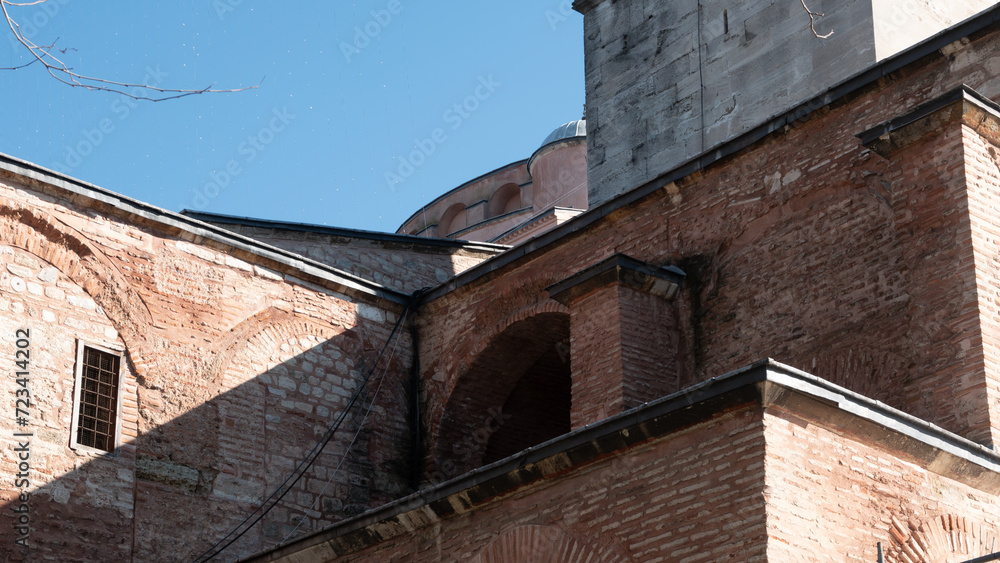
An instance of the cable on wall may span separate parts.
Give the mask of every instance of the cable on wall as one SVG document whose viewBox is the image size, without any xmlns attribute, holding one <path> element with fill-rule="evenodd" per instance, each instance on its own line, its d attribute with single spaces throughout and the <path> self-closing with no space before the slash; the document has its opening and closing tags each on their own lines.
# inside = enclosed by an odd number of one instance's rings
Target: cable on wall
<svg viewBox="0 0 1000 563">
<path fill-rule="evenodd" d="M 338 464 L 325 483 L 313 502 L 307 510 L 314 510 L 318 502 L 334 479 L 338 474 L 349 454 L 364 428 L 371 411 L 378 397 L 386 376 L 389 370 L 389 366 L 396 351 L 400 338 L 397 336 L 393 342 L 393 346 L 379 375 L 376 379 L 376 383 L 375 390 L 367 406 L 364 410 L 364 414 L 351 441 L 343 453 Z M 282 545 L 294 536 L 297 531 L 305 521 L 305 518 L 300 518 L 293 529 L 284 537 L 278 545 Z"/>
<path fill-rule="evenodd" d="M 372 376 L 379 366 L 387 348 L 397 334 L 404 320 L 409 314 L 410 307 L 408 303 L 403 312 L 398 318 L 388 338 L 382 347 L 371 369 L 365 376 L 344 409 L 320 440 L 278 488 L 229 533 L 196 558 L 193 563 L 201 563 L 209 561 L 217 556 L 243 536 L 270 512 L 298 482 L 310 468 L 339 429 L 350 412 L 365 391 Z"/>
</svg>

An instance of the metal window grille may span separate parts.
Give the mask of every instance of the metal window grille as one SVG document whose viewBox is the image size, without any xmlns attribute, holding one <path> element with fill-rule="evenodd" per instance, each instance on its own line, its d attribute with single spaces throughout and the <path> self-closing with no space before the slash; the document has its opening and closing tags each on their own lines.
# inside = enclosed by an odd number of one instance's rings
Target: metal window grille
<svg viewBox="0 0 1000 563">
<path fill-rule="evenodd" d="M 76 440 L 78 444 L 109 452 L 115 449 L 118 398 L 119 388 L 119 370 L 120 360 L 119 356 L 89 347 L 84 347 L 82 371 L 80 382 L 79 410 Z"/>
</svg>

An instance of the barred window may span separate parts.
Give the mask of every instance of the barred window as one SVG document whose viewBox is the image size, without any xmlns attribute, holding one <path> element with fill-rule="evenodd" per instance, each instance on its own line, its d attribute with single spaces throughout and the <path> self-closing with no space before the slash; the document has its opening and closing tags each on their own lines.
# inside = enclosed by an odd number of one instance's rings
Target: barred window
<svg viewBox="0 0 1000 563">
<path fill-rule="evenodd" d="M 91 448 L 104 452 L 113 452 L 117 446 L 119 429 L 120 403 L 120 353 L 80 342 L 78 346 L 76 376 L 76 384 L 72 437 L 73 447 Z"/>
</svg>

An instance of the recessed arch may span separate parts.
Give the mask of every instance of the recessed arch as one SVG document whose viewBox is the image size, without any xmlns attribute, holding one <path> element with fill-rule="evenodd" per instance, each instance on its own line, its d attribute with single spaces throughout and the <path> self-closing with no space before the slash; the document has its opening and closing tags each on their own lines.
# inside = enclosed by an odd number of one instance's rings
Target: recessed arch
<svg viewBox="0 0 1000 563">
<path fill-rule="evenodd" d="M 234 357 L 242 353 L 245 349 L 256 346 L 263 339 L 277 341 L 290 335 L 313 335 L 327 340 L 340 332 L 349 332 L 355 340 L 360 341 L 360 337 L 351 331 L 333 326 L 314 319 L 305 318 L 288 311 L 281 310 L 274 307 L 268 307 L 244 320 L 230 330 L 220 343 L 218 354 L 214 355 L 213 361 L 205 371 L 217 384 L 230 379 L 234 374 L 229 372 L 233 369 L 232 362 Z"/>
<path fill-rule="evenodd" d="M 493 195 L 489 203 L 489 217 L 495 217 L 521 209 L 521 200 L 520 187 L 515 183 L 509 183 L 500 187 Z"/>
<path fill-rule="evenodd" d="M 153 346 L 149 329 L 152 325 L 151 313 L 145 301 L 104 254 L 91 246 L 80 233 L 43 214 L 31 209 L 8 204 L 0 206 L 0 243 L 24 250 L 47 262 L 80 286 L 103 310 L 124 343 L 137 377 L 142 378 L 152 368 L 148 362 L 155 356 L 148 352 Z"/>
<path fill-rule="evenodd" d="M 569 413 L 571 386 L 569 355 L 569 314 L 549 312 L 528 317 L 514 322 L 495 335 L 456 382 L 445 404 L 434 449 L 434 462 L 430 479 L 436 481 L 457 476 L 483 464 L 497 460 L 570 431 Z"/>
<path fill-rule="evenodd" d="M 462 229 L 467 226 L 467 211 L 464 203 L 455 203 L 448 208 L 442 216 L 439 222 L 439 236 L 443 237 Z"/>
</svg>

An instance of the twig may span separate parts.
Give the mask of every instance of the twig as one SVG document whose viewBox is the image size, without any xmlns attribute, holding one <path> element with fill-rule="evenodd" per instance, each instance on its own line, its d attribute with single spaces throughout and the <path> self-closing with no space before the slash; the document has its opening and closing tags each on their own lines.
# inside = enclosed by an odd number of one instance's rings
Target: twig
<svg viewBox="0 0 1000 563">
<path fill-rule="evenodd" d="M 23 35 L 19 25 L 10 15 L 7 6 L 21 7 L 41 4 L 49 0 L 36 0 L 32 2 L 14 2 L 10 0 L 0 0 L 0 9 L 14 38 L 32 54 L 33 60 L 28 63 L 16 67 L 0 68 L 0 70 L 15 70 L 27 67 L 36 62 L 41 63 L 52 77 L 63 84 L 92 91 L 103 91 L 122 95 L 133 99 L 156 102 L 208 93 L 233 93 L 256 89 L 259 85 L 233 89 L 213 89 L 214 83 L 202 89 L 183 89 L 161 88 L 147 84 L 119 82 L 84 75 L 76 72 L 53 54 L 54 50 L 64 55 L 69 49 L 54 49 L 55 43 L 45 46 L 37 45 Z"/>
<path fill-rule="evenodd" d="M 18 70 L 30 66 L 38 61 L 37 59 L 33 59 L 27 63 L 18 66 L 12 67 L 0 67 L 0 70 Z M 58 36 L 54 42 L 48 45 L 41 48 L 48 49 L 54 49 L 57 42 L 59 40 Z M 77 51 L 73 48 L 67 48 L 63 49 L 56 49 L 64 54 L 68 51 Z M 47 0 L 40 0 L 45 1 Z"/>
<path fill-rule="evenodd" d="M 810 20 L 810 28 L 815 37 L 822 39 L 826 39 L 833 35 L 834 31 L 832 30 L 828 33 L 824 35 L 820 35 L 817 31 L 815 27 L 815 16 L 824 17 L 826 14 L 811 11 L 806 5 L 804 0 L 800 0 L 803 7 L 806 11 L 809 16 Z"/>
</svg>

